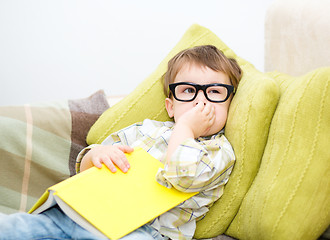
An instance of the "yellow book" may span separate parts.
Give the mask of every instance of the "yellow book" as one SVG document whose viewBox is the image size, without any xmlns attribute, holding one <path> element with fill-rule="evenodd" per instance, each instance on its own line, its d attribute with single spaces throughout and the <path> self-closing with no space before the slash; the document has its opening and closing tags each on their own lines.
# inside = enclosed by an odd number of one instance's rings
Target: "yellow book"
<svg viewBox="0 0 330 240">
<path fill-rule="evenodd" d="M 124 236 L 191 197 L 198 193 L 183 193 L 173 188 L 169 189 L 159 184 L 156 180 L 156 174 L 159 168 L 163 168 L 163 164 L 153 157 L 143 149 L 137 148 L 131 153 L 126 155 L 131 167 L 127 173 L 124 173 L 119 170 L 115 173 L 111 173 L 109 169 L 104 166 L 100 169 L 94 167 L 87 170 L 57 184 L 47 189 L 43 195 L 31 209 L 29 213 L 36 214 L 40 213 L 56 204 L 75 222 L 96 235 L 106 237 L 112 239 L 118 239 Z"/>
</svg>

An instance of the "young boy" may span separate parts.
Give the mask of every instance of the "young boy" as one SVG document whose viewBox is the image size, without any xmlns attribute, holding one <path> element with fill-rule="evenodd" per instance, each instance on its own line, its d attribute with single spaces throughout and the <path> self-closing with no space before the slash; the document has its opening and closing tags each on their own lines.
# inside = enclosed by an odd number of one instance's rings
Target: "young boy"
<svg viewBox="0 0 330 240">
<path fill-rule="evenodd" d="M 110 135 L 101 145 L 92 145 L 82 151 L 77 158 L 77 172 L 83 171 L 93 166 L 100 167 L 104 163 L 112 172 L 116 171 L 115 165 L 123 172 L 128 172 L 130 167 L 124 153 L 132 152 L 134 147 L 141 147 L 165 164 L 164 168 L 158 171 L 156 178 L 159 183 L 167 187 L 173 187 L 184 192 L 199 192 L 198 194 L 172 209 L 156 218 L 152 221 L 122 238 L 123 240 L 142 239 L 192 239 L 196 226 L 196 221 L 202 218 L 206 214 L 213 202 L 219 199 L 223 192 L 223 187 L 227 182 L 234 164 L 235 156 L 231 146 L 223 134 L 231 99 L 241 77 L 242 73 L 235 60 L 226 58 L 220 51 L 213 46 L 208 45 L 196 47 L 182 51 L 169 61 L 168 70 L 164 77 L 164 89 L 167 96 L 165 106 L 169 116 L 174 118 L 174 122 L 160 122 L 147 119 L 141 123 L 135 124 Z M 70 220 L 57 206 L 38 215 L 31 215 L 20 213 L 7 216 L 0 216 L 0 239 L 40 239 L 50 238 L 99 239 Z"/>
</svg>

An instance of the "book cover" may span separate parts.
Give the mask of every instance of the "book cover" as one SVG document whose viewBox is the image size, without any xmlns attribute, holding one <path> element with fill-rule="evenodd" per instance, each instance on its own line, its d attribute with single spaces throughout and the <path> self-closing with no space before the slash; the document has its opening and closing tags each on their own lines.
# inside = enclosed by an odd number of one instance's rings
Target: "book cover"
<svg viewBox="0 0 330 240">
<path fill-rule="evenodd" d="M 123 173 L 119 169 L 116 173 L 112 173 L 105 165 L 100 169 L 93 167 L 53 186 L 47 189 L 47 190 L 29 212 L 33 214 L 39 213 L 56 204 L 73 220 L 81 226 L 99 236 L 105 236 L 111 239 L 118 239 L 124 236 L 191 197 L 198 193 L 184 193 L 172 188 L 170 189 L 163 186 L 156 181 L 156 174 L 159 168 L 163 168 L 163 164 L 141 148 L 137 148 L 131 153 L 126 155 L 131 167 L 127 173 Z"/>
</svg>

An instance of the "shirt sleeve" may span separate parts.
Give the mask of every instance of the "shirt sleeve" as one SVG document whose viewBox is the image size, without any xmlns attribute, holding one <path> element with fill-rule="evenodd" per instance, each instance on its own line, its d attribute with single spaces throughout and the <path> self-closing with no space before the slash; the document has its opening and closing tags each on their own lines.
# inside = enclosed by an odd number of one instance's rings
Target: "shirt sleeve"
<svg viewBox="0 0 330 240">
<path fill-rule="evenodd" d="M 125 145 L 132 146 L 133 144 L 140 136 L 141 135 L 140 130 L 143 125 L 143 124 L 139 122 L 131 125 L 118 131 L 113 133 L 106 138 L 102 143 L 102 145 Z"/>
<path fill-rule="evenodd" d="M 212 189 L 224 184 L 227 182 L 235 161 L 235 156 L 232 147 L 224 135 L 219 135 L 212 139 L 204 141 L 200 141 L 193 139 L 188 139 L 181 144 L 176 150 L 171 158 L 170 162 L 165 164 L 164 169 L 160 169 L 157 174 L 157 181 L 161 184 L 169 188 L 173 187 L 183 192 L 199 192 Z"/>
</svg>

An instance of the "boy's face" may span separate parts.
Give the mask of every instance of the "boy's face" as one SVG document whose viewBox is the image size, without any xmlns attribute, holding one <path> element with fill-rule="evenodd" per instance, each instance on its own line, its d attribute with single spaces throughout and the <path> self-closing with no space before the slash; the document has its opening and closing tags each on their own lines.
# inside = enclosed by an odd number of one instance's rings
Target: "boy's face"
<svg viewBox="0 0 330 240">
<path fill-rule="evenodd" d="M 165 103 L 166 107 L 169 117 L 174 117 L 174 121 L 177 122 L 180 117 L 201 102 L 205 104 L 211 104 L 214 109 L 215 118 L 215 122 L 207 132 L 202 136 L 209 136 L 214 134 L 220 131 L 225 125 L 227 119 L 227 115 L 232 96 L 230 96 L 228 100 L 224 102 L 220 103 L 211 102 L 207 100 L 202 90 L 200 90 L 197 95 L 197 96 L 193 101 L 187 102 L 178 101 L 172 97 L 170 98 L 166 98 Z M 231 85 L 230 79 L 225 73 L 221 72 L 217 72 L 205 66 L 201 66 L 194 64 L 185 64 L 181 69 L 174 80 L 174 83 L 183 82 L 188 82 L 202 85 L 216 83 Z"/>
</svg>

